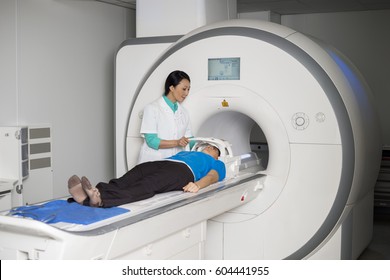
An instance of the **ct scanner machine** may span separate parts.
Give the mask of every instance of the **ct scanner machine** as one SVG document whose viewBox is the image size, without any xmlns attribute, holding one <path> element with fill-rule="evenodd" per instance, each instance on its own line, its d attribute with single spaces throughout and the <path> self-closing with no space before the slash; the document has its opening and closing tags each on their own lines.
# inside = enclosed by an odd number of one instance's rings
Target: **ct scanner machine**
<svg viewBox="0 0 390 280">
<path fill-rule="evenodd" d="M 144 105 L 161 96 L 166 75 L 175 69 L 183 70 L 191 76 L 191 92 L 183 104 L 190 113 L 193 133 L 203 141 L 225 140 L 220 143 L 228 153 L 223 158 L 228 168 L 228 178 L 195 194 L 175 192 L 157 196 L 149 200 L 124 206 L 129 212 L 89 226 L 67 225 L 54 226 L 33 220 L 0 215 L 0 258 L 39 258 L 157 259 L 355 259 L 369 243 L 372 235 L 373 189 L 380 163 L 381 147 L 378 123 L 369 88 L 353 65 L 335 49 L 283 26 L 263 21 L 230 20 L 199 28 L 182 37 L 176 36 L 130 39 L 124 42 L 116 55 L 116 168 L 118 177 L 135 165 L 142 140 L 139 133 Z M 268 161 L 257 155 L 251 145 L 251 139 L 260 137 L 268 144 Z"/>
</svg>

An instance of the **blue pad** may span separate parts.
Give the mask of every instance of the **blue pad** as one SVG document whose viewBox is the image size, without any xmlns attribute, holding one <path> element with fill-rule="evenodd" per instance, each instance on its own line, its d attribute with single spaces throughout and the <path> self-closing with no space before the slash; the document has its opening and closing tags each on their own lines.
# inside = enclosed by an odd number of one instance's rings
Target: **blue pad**
<svg viewBox="0 0 390 280">
<path fill-rule="evenodd" d="M 55 200 L 40 205 L 24 206 L 12 209 L 9 214 L 10 215 L 20 216 L 44 222 L 48 224 L 62 222 L 86 225 L 119 215 L 130 211 L 127 209 L 117 207 L 107 208 L 100 208 L 85 206 L 75 203 L 69 203 L 64 200 Z"/>
</svg>

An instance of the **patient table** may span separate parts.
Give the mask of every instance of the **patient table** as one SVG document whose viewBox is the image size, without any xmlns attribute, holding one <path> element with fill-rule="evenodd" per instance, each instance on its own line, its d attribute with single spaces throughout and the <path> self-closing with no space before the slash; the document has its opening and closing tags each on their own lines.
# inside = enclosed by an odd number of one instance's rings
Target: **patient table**
<svg viewBox="0 0 390 280">
<path fill-rule="evenodd" d="M 250 201 L 255 198 L 262 188 L 262 180 L 265 176 L 257 172 L 253 173 L 246 157 L 246 162 L 241 163 L 242 171 L 235 176 L 206 188 L 197 193 L 186 193 L 178 191 L 160 194 L 149 199 L 120 206 L 130 211 L 87 225 L 74 224 L 61 222 L 50 224 L 32 219 L 9 216 L 9 211 L 4 211 L 0 217 L 0 259 L 167 259 L 171 258 L 190 259 L 202 259 L 204 254 L 204 248 L 207 220 Z M 257 160 L 251 156 L 252 162 Z"/>
</svg>

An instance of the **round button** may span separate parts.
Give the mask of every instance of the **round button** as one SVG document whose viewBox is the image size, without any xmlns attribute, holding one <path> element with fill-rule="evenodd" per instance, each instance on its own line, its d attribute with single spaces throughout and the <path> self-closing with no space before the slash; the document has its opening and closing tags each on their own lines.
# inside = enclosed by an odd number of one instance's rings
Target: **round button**
<svg viewBox="0 0 390 280">
<path fill-rule="evenodd" d="M 302 117 L 298 117 L 295 121 L 297 126 L 303 126 L 305 123 L 305 119 Z"/>
<path fill-rule="evenodd" d="M 302 130 L 306 129 L 309 124 L 309 119 L 307 115 L 305 113 L 301 112 L 298 112 L 294 114 L 292 118 L 292 124 L 294 128 L 298 130 Z"/>
<path fill-rule="evenodd" d="M 326 117 L 324 113 L 322 112 L 318 112 L 315 116 L 317 122 L 321 123 L 325 121 Z"/>
</svg>

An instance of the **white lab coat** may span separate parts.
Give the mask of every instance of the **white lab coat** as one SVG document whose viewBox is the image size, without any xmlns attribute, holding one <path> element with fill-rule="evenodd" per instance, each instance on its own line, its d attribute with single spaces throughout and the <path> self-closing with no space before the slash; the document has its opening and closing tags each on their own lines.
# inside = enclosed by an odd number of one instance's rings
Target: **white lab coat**
<svg viewBox="0 0 390 280">
<path fill-rule="evenodd" d="M 178 108 L 175 113 L 172 110 L 162 96 L 160 98 L 145 106 L 143 116 L 140 133 L 143 135 L 147 133 L 156 133 L 160 139 L 167 140 L 179 139 L 184 136 L 187 137 L 192 137 L 192 134 L 189 115 L 185 108 L 178 104 Z M 142 163 L 148 161 L 159 160 L 173 155 L 183 150 L 183 148 L 179 147 L 164 149 L 160 149 L 156 150 L 149 147 L 145 140 L 139 153 L 138 163 Z"/>
</svg>

